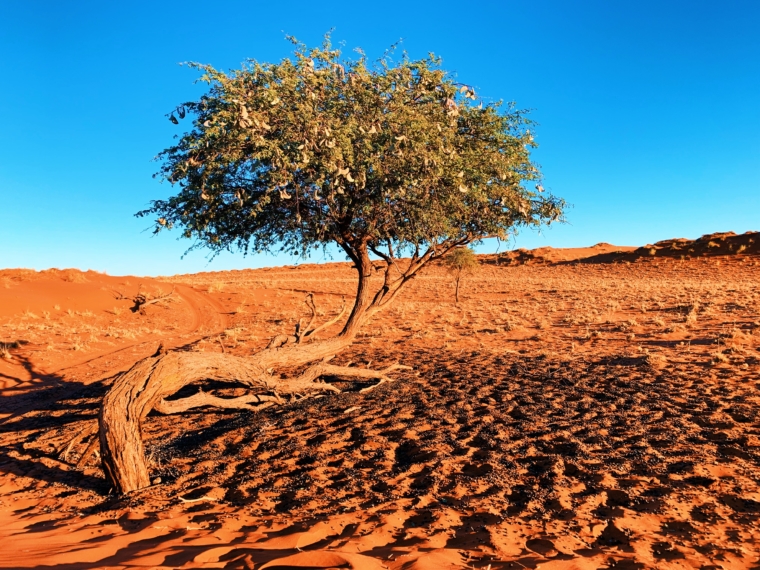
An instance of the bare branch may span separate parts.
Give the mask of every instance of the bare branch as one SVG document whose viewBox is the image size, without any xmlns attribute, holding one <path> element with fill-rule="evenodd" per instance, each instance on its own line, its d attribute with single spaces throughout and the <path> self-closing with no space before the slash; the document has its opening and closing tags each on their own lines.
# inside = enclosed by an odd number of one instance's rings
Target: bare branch
<svg viewBox="0 0 760 570">
<path fill-rule="evenodd" d="M 296 331 L 296 342 L 299 344 L 308 333 L 317 317 L 317 310 L 313 293 L 309 293 L 306 297 L 305 302 L 311 311 L 311 316 L 309 322 L 305 327 L 301 328 L 301 322 L 299 321 Z"/>
<path fill-rule="evenodd" d="M 389 250 L 389 254 L 386 254 L 377 248 L 370 246 L 369 247 L 370 250 L 379 257 L 380 257 L 387 263 L 386 270 L 386 274 L 391 266 L 394 266 L 401 275 L 403 272 L 398 265 L 394 256 L 391 244 L 389 241 L 388 246 Z"/>
<path fill-rule="evenodd" d="M 395 363 L 381 370 L 376 370 L 345 366 L 332 365 L 328 363 L 331 358 L 330 356 L 319 363 L 308 367 L 300 376 L 290 380 L 283 381 L 283 385 L 292 393 L 305 389 L 313 392 L 316 387 L 339 393 L 339 389 L 327 383 L 321 383 L 315 384 L 315 380 L 324 376 L 332 376 L 356 379 L 378 379 L 385 382 L 393 380 L 387 375 L 394 370 L 410 369 L 412 368 Z"/>
<path fill-rule="evenodd" d="M 135 313 L 143 311 L 145 306 L 172 299 L 175 292 L 176 287 L 173 287 L 171 293 L 154 298 L 150 298 L 145 294 L 141 292 L 142 286 L 138 287 L 138 293 L 133 297 L 129 297 L 116 290 L 112 290 L 115 294 L 115 300 L 129 300 L 135 304 L 130 309 L 131 312 Z"/>
<path fill-rule="evenodd" d="M 311 337 L 321 330 L 323 330 L 336 323 L 342 318 L 347 309 L 347 305 L 345 302 L 345 297 L 342 297 L 342 306 L 340 311 L 338 315 L 329 321 L 326 322 L 312 330 L 311 331 L 307 330 L 303 335 L 307 337 Z"/>
<path fill-rule="evenodd" d="M 256 411 L 263 409 L 282 402 L 281 398 L 277 396 L 273 396 L 254 394 L 245 395 L 235 398 L 221 398 L 202 391 L 188 397 L 176 400 L 160 399 L 153 408 L 161 414 L 172 414 L 184 412 L 190 409 L 205 406 L 209 406 L 226 409 L 244 409 Z M 258 406 L 250 405 L 257 402 Z"/>
<path fill-rule="evenodd" d="M 422 256 L 417 258 L 413 257 L 410 261 L 409 265 L 399 278 L 391 282 L 387 277 L 385 284 L 376 294 L 369 312 L 372 315 L 388 306 L 406 283 L 410 280 L 434 257 L 440 257 L 444 255 L 453 248 L 466 244 L 472 241 L 472 237 L 468 235 L 459 239 L 445 240 L 441 243 L 431 244 Z M 416 257 L 419 253 L 419 247 L 415 252 Z"/>
</svg>

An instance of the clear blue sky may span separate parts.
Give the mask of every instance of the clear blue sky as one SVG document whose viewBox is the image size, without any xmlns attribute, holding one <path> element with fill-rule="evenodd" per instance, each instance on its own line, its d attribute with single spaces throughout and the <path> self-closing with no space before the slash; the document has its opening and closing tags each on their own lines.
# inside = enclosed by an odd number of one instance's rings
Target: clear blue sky
<svg viewBox="0 0 760 570">
<path fill-rule="evenodd" d="M 150 160 L 180 131 L 163 116 L 181 102 L 201 95 L 194 72 L 177 64 L 183 61 L 201 61 L 225 69 L 237 67 L 248 57 L 270 62 L 288 55 L 292 46 L 283 39 L 286 32 L 314 45 L 330 27 L 348 51 L 358 46 L 374 57 L 399 39 L 413 58 L 435 51 L 462 81 L 475 85 L 482 96 L 515 101 L 538 121 L 536 159 L 542 164 L 547 187 L 573 204 L 567 215 L 569 223 L 537 234 L 525 231 L 511 247 L 582 246 L 604 241 L 635 246 L 670 237 L 696 237 L 707 232 L 760 230 L 760 3 L 756 1 L 647 0 L 450 2 L 260 2 L 190 1 L 112 2 L 5 0 L 0 3 L 0 109 L 0 267 L 68 267 L 147 275 L 284 264 L 289 258 L 222 256 L 209 264 L 202 251 L 180 258 L 190 244 L 175 232 L 153 237 L 133 214 L 153 199 L 167 196 L 172 187 L 151 179 L 158 165 Z"/>
</svg>

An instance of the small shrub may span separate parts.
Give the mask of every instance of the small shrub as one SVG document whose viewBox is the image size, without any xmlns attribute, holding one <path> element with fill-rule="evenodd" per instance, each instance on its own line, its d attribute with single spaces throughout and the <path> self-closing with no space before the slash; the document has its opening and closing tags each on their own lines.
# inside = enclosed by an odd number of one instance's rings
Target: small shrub
<svg viewBox="0 0 760 570">
<path fill-rule="evenodd" d="M 444 264 L 450 273 L 454 275 L 455 283 L 455 301 L 459 303 L 459 296 L 460 284 L 462 277 L 466 274 L 473 273 L 477 268 L 479 264 L 475 253 L 468 247 L 461 247 L 453 250 L 444 258 Z"/>
<path fill-rule="evenodd" d="M 0 343 L 0 358 L 10 361 L 13 357 L 10 351 L 10 349 L 14 348 L 18 348 L 18 343 Z"/>
</svg>

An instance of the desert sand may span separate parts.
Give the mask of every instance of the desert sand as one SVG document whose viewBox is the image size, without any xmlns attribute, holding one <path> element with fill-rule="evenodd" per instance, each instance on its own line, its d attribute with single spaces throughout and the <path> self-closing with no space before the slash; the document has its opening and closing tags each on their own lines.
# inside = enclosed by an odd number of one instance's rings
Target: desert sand
<svg viewBox="0 0 760 570">
<path fill-rule="evenodd" d="M 604 244 L 582 249 L 543 249 L 482 256 L 479 271 L 464 278 L 460 303 L 454 304 L 453 281 L 442 266 L 433 266 L 413 282 L 391 309 L 375 318 L 336 362 L 376 368 L 397 362 L 413 368 L 392 373 L 395 381 L 363 394 L 353 382 L 336 382 L 343 393 L 309 399 L 259 412 L 199 409 L 173 416 L 151 415 L 144 432 L 154 485 L 126 496 L 113 495 L 100 470 L 95 430 L 100 399 L 116 376 L 162 344 L 172 350 L 224 352 L 243 356 L 265 346 L 273 335 L 287 333 L 307 311 L 303 298 L 312 291 L 325 320 L 338 312 L 342 297 L 352 298 L 356 279 L 348 262 L 149 278 L 122 277 L 72 270 L 1 270 L 0 279 L 0 568 L 354 568 L 358 569 L 531 568 L 574 570 L 605 568 L 760 568 L 760 234 L 724 234 L 626 248 Z M 170 299 L 133 313 L 127 299 L 140 292 L 152 298 L 173 292 Z M 242 388 L 206 385 L 220 395 L 241 395 Z"/>
</svg>

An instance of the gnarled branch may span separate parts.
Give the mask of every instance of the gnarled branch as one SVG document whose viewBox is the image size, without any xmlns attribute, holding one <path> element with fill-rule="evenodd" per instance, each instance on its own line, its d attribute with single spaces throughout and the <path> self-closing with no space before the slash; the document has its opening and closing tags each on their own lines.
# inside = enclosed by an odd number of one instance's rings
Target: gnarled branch
<svg viewBox="0 0 760 570">
<path fill-rule="evenodd" d="M 208 406 L 225 409 L 245 409 L 255 411 L 259 411 L 275 404 L 284 402 L 279 396 L 272 396 L 256 394 L 249 394 L 234 398 L 221 398 L 208 393 L 201 390 L 197 393 L 193 395 L 182 399 L 172 400 L 161 399 L 154 405 L 153 409 L 158 412 L 166 415 L 179 413 L 198 407 Z M 255 403 L 260 405 L 250 405 Z"/>
<path fill-rule="evenodd" d="M 217 353 L 171 352 L 143 359 L 131 369 L 117 377 L 103 401 L 99 417 L 101 454 L 104 473 L 120 494 L 149 486 L 150 482 L 141 434 L 142 420 L 153 410 L 166 414 L 178 413 L 201 406 L 255 410 L 285 403 L 280 394 L 301 395 L 323 392 L 339 393 L 340 389 L 328 383 L 318 381 L 321 377 L 332 376 L 369 380 L 376 379 L 381 383 L 389 381 L 388 372 L 406 367 L 395 364 L 378 371 L 329 364 L 332 355 L 346 347 L 353 340 L 339 337 L 304 345 L 291 344 L 267 350 L 246 358 Z M 206 380 L 212 380 L 241 384 L 250 388 L 252 393 L 236 398 L 221 398 L 205 392 L 177 400 L 166 399 L 187 385 Z M 268 368 L 303 365 L 319 360 L 294 378 L 280 378 L 267 373 Z"/>
<path fill-rule="evenodd" d="M 145 294 L 141 292 L 141 287 L 140 287 L 137 294 L 133 297 L 128 297 L 118 291 L 114 291 L 116 294 L 116 300 L 127 300 L 131 301 L 135 304 L 129 310 L 134 313 L 143 312 L 146 306 L 167 300 L 172 299 L 176 288 L 172 288 L 172 291 L 168 294 L 150 298 Z"/>
<path fill-rule="evenodd" d="M 347 309 L 347 305 L 345 302 L 345 296 L 342 299 L 342 306 L 337 316 L 312 330 L 307 330 L 304 334 L 305 337 L 310 337 L 336 323 L 342 318 L 345 313 Z"/>
</svg>

